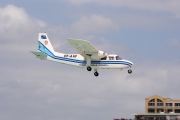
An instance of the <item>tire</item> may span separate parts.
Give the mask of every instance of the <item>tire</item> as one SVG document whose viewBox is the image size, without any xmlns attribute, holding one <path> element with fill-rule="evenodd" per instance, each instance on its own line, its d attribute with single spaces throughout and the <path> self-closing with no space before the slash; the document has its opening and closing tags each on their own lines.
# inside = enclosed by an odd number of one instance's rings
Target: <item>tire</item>
<svg viewBox="0 0 180 120">
<path fill-rule="evenodd" d="M 129 68 L 128 73 L 131 74 L 132 72 L 131 68 L 130 70 Z"/>
<path fill-rule="evenodd" d="M 100 73 L 96 72 L 93 74 L 97 77 L 99 74 Z"/>
<path fill-rule="evenodd" d="M 87 68 L 88 71 L 91 71 L 92 69 L 89 65 Z"/>
</svg>

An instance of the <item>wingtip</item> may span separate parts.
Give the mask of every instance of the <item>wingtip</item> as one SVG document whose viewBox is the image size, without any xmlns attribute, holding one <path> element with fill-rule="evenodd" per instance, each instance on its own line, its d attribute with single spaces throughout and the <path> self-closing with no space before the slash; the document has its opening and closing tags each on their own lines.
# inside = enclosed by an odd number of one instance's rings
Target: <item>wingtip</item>
<svg viewBox="0 0 180 120">
<path fill-rule="evenodd" d="M 30 51 L 28 52 L 33 53 L 35 51 Z"/>
<path fill-rule="evenodd" d="M 67 38 L 67 40 L 71 40 L 73 38 Z"/>
</svg>

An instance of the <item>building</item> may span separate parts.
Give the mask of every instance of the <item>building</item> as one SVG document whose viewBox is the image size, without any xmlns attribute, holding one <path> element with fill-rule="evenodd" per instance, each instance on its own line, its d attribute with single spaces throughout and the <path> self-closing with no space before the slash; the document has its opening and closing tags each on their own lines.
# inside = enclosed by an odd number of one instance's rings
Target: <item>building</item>
<svg viewBox="0 0 180 120">
<path fill-rule="evenodd" d="M 146 113 L 144 114 L 134 114 L 135 118 L 135 120 L 180 120 L 180 114 L 178 113 Z"/>
<path fill-rule="evenodd" d="M 145 99 L 145 113 L 158 113 L 162 112 L 167 113 L 180 113 L 180 100 L 174 100 L 170 98 L 164 98 L 160 96 L 156 95 L 146 98 Z"/>
<path fill-rule="evenodd" d="M 170 98 L 164 98 L 160 96 L 156 95 L 146 98 L 145 99 L 145 113 L 143 114 L 134 114 L 136 120 L 180 120 L 180 100 L 174 100 Z"/>
</svg>

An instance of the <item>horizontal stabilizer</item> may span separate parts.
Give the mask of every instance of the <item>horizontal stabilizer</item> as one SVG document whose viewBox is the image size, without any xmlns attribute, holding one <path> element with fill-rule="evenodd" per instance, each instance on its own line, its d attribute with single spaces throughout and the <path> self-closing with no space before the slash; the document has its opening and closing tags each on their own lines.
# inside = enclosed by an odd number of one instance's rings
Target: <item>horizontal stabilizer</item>
<svg viewBox="0 0 180 120">
<path fill-rule="evenodd" d="M 35 58 L 38 58 L 42 60 L 46 60 L 47 56 L 45 53 L 38 51 L 29 51 L 37 57 Z"/>
</svg>

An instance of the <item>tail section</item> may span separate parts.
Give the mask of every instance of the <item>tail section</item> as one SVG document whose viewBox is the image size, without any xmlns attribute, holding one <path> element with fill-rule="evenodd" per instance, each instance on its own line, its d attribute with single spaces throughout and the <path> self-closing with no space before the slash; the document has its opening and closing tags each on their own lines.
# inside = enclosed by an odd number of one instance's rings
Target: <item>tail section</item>
<svg viewBox="0 0 180 120">
<path fill-rule="evenodd" d="M 48 49 L 52 52 L 54 52 L 54 50 L 48 37 L 46 33 L 39 33 L 39 37 L 38 38 L 39 42 L 41 42 L 41 44 L 42 44 Z"/>
<path fill-rule="evenodd" d="M 45 53 L 46 54 L 50 56 L 54 56 L 54 52 L 55 52 L 48 37 L 46 33 L 39 33 L 38 40 L 39 47 L 38 50 Z"/>
</svg>

